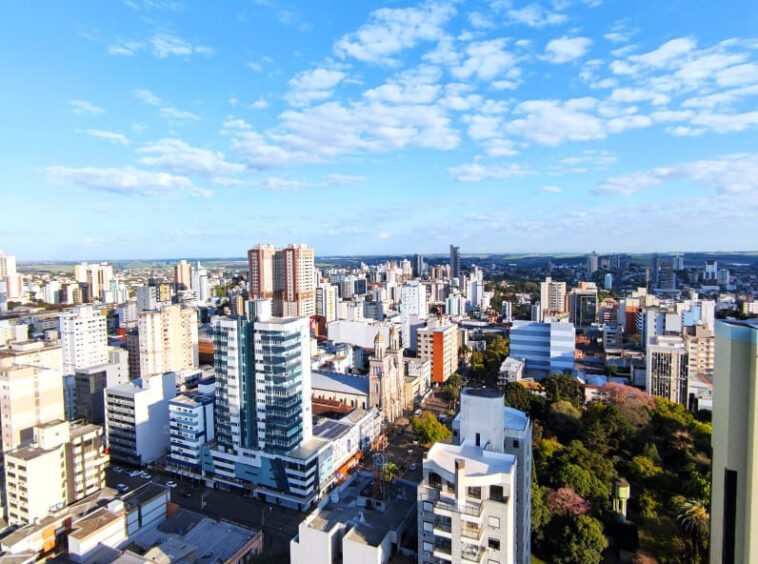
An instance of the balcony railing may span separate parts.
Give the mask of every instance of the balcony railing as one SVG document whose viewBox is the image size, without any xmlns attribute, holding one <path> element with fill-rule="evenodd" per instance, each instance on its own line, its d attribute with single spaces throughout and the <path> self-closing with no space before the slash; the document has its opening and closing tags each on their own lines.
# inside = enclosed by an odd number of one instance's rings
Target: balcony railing
<svg viewBox="0 0 758 564">
<path fill-rule="evenodd" d="M 475 504 L 467 502 L 459 504 L 455 501 L 441 498 L 435 503 L 435 507 L 445 510 L 479 517 L 482 515 L 482 504 Z"/>
</svg>

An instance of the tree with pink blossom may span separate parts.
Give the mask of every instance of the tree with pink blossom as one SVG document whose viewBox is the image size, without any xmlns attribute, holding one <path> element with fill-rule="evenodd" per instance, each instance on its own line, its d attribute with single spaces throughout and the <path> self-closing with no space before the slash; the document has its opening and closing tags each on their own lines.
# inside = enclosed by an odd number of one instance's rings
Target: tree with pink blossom
<svg viewBox="0 0 758 564">
<path fill-rule="evenodd" d="M 552 513 L 556 515 L 566 515 L 575 516 L 587 514 L 590 510 L 590 503 L 579 495 L 569 486 L 564 486 L 556 490 L 549 491 L 548 496 L 548 506 Z"/>
</svg>

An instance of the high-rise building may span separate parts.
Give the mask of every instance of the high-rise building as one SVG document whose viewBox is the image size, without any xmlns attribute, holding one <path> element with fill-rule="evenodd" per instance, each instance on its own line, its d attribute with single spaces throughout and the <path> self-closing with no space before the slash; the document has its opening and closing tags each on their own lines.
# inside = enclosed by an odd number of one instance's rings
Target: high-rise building
<svg viewBox="0 0 758 564">
<path fill-rule="evenodd" d="M 695 325 L 683 327 L 683 338 L 685 347 L 687 351 L 689 364 L 688 369 L 689 378 L 696 376 L 711 382 L 713 377 L 714 363 L 715 337 L 713 331 L 703 325 Z"/>
<path fill-rule="evenodd" d="M 193 268 L 192 264 L 183 259 L 174 267 L 175 281 L 175 286 L 177 291 L 182 290 L 189 290 L 192 286 L 192 280 Z"/>
<path fill-rule="evenodd" d="M 419 277 L 423 275 L 424 269 L 423 255 L 419 254 L 414 254 L 412 266 L 413 266 L 413 277 Z"/>
<path fill-rule="evenodd" d="M 455 563 L 492 561 L 504 564 L 515 563 L 517 540 L 515 516 L 516 503 L 515 499 L 517 462 L 515 455 L 484 449 L 486 443 L 466 440 L 460 445 L 435 443 L 427 453 L 423 462 L 423 478 L 417 488 L 418 532 L 418 563 L 429 564 L 441 561 Z"/>
<path fill-rule="evenodd" d="M 186 392 L 177 396 L 169 402 L 170 448 L 169 462 L 191 472 L 200 473 L 201 469 L 202 448 L 205 443 L 214 439 L 214 407 L 215 399 L 214 395 L 196 392 Z"/>
<path fill-rule="evenodd" d="M 198 338 L 197 311 L 193 308 L 184 308 L 179 305 L 164 306 L 160 311 L 149 311 L 141 313 L 138 320 L 140 375 L 144 377 L 169 372 L 177 372 L 187 369 L 197 368 L 198 364 Z"/>
<path fill-rule="evenodd" d="M 575 344 L 575 328 L 573 324 L 556 322 L 544 323 L 515 320 L 512 325 L 510 332 L 510 355 L 526 361 L 527 371 L 536 370 L 551 374 L 574 370 Z"/>
<path fill-rule="evenodd" d="M 259 245 L 249 250 L 248 255 L 250 285 L 250 294 L 253 299 L 272 299 L 273 314 L 279 316 L 307 316 L 316 315 L 315 251 L 303 244 L 291 244 L 287 248 L 278 250 L 268 245 Z"/>
<path fill-rule="evenodd" d="M 554 282 L 551 277 L 546 277 L 545 281 L 540 283 L 540 302 L 542 315 L 566 312 L 566 282 Z"/>
<path fill-rule="evenodd" d="M 85 302 L 90 303 L 94 300 L 101 300 L 103 291 L 109 289 L 113 276 L 113 267 L 108 263 L 90 264 L 84 262 L 74 266 L 74 278 L 84 290 L 84 294 L 83 298 Z"/>
<path fill-rule="evenodd" d="M 597 313 L 598 309 L 597 298 L 597 289 L 594 283 L 580 283 L 580 286 L 571 290 L 568 295 L 569 313 L 569 319 L 577 328 L 586 328 L 597 321 Z"/>
<path fill-rule="evenodd" d="M 715 564 L 728 564 L 758 562 L 758 537 L 755 533 L 758 522 L 758 433 L 758 350 L 758 321 L 753 319 L 744 321 L 733 320 L 717 321 L 715 333 L 716 337 L 714 381 L 712 425 L 713 429 L 711 443 L 713 448 L 710 547 L 710 563 Z"/>
<path fill-rule="evenodd" d="M 68 409 L 74 414 L 76 419 L 82 419 L 95 424 L 102 425 L 105 419 L 104 398 L 104 389 L 128 382 L 128 369 L 124 370 L 120 363 L 110 363 L 77 370 L 75 377 L 75 403 Z"/>
<path fill-rule="evenodd" d="M 60 370 L 49 369 L 25 365 L 11 365 L 0 369 L 0 425 L 2 432 L 2 452 L 10 450 L 33 438 L 33 427 L 56 420 L 64 420 L 63 378 Z"/>
<path fill-rule="evenodd" d="M 716 283 L 718 275 L 718 262 L 715 260 L 705 260 L 703 280 L 707 282 Z"/>
<path fill-rule="evenodd" d="M 202 303 L 206 302 L 211 297 L 211 293 L 207 269 L 198 262 L 196 266 L 192 271 L 191 279 L 192 283 L 191 287 L 196 293 L 198 301 Z"/>
<path fill-rule="evenodd" d="M 460 248 L 451 244 L 450 247 L 449 257 L 450 263 L 450 278 L 457 278 L 461 275 L 460 268 Z"/>
<path fill-rule="evenodd" d="M 503 393 L 495 390 L 476 388 L 464 388 L 461 393 L 461 410 L 453 421 L 453 444 L 482 445 L 482 450 L 510 454 L 516 456 L 515 509 L 516 532 L 515 541 L 515 562 L 521 564 L 529 564 L 531 560 L 531 492 L 532 468 L 532 426 L 527 414 L 512 408 L 503 406 Z"/>
<path fill-rule="evenodd" d="M 254 486 L 254 495 L 260 499 L 304 510 L 316 500 L 322 484 L 331 473 L 331 447 L 329 441 L 312 436 L 310 349 L 309 319 L 272 317 L 270 300 L 248 301 L 247 318 L 213 317 L 214 351 L 216 371 L 215 444 L 210 447 L 203 468 L 206 476 L 216 476 L 227 483 L 231 480 Z"/>
<path fill-rule="evenodd" d="M 63 356 L 63 369 L 65 374 L 73 374 L 78 370 L 108 363 L 107 325 L 106 316 L 91 306 L 81 306 L 74 309 L 64 311 L 59 318 L 60 334 Z"/>
<path fill-rule="evenodd" d="M 652 338 L 646 348 L 646 391 L 653 396 L 662 397 L 685 406 L 688 404 L 688 357 L 687 350 L 681 337 L 675 336 L 658 336 Z"/>
<path fill-rule="evenodd" d="M 320 283 L 316 289 L 316 314 L 325 318 L 328 323 L 337 320 L 337 305 L 339 300 L 338 295 L 337 286 L 327 283 Z"/>
<path fill-rule="evenodd" d="M 658 280 L 656 288 L 660 290 L 664 290 L 671 291 L 676 289 L 676 276 L 673 264 L 673 258 L 667 257 L 659 260 Z"/>
<path fill-rule="evenodd" d="M 51 510 L 59 509 L 98 491 L 105 486 L 105 468 L 108 463 L 108 457 L 102 450 L 102 427 L 87 423 L 73 423 L 57 420 L 36 426 L 33 430 L 33 439 L 31 443 L 6 453 L 4 463 L 5 472 L 6 508 L 10 525 L 21 525 L 34 522 L 47 516 Z"/>
<path fill-rule="evenodd" d="M 166 454 L 169 447 L 170 430 L 169 425 L 169 401 L 176 396 L 176 381 L 173 372 L 142 378 L 105 389 L 105 423 L 107 440 L 110 456 L 112 460 L 138 466 L 153 462 Z"/>
<path fill-rule="evenodd" d="M 501 306 L 501 314 L 503 317 L 503 322 L 509 323 L 513 321 L 512 308 L 512 302 L 503 299 Z"/>
<path fill-rule="evenodd" d="M 437 384 L 443 383 L 458 369 L 458 326 L 453 324 L 438 326 L 428 326 L 417 330 L 417 339 L 418 355 L 421 359 L 430 361 L 432 366 L 432 380 Z"/>
<path fill-rule="evenodd" d="M 594 274 L 598 269 L 598 254 L 594 251 L 587 256 L 587 271 L 589 275 Z"/>
<path fill-rule="evenodd" d="M 21 292 L 21 277 L 17 274 L 16 263 L 16 257 L 7 255 L 0 251 L 0 283 L 5 282 L 5 292 L 8 299 L 11 299 L 19 297 Z"/>
<path fill-rule="evenodd" d="M 402 333 L 402 342 L 404 347 L 410 347 L 412 339 L 411 332 L 411 326 L 413 321 L 417 322 L 428 317 L 426 286 L 416 280 L 412 280 L 405 283 L 400 289 L 400 302 Z"/>
</svg>

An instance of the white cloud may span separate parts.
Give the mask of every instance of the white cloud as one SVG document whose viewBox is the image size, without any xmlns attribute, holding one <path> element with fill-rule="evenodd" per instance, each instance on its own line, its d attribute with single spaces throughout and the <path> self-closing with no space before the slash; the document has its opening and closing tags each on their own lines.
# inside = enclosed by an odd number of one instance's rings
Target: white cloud
<svg viewBox="0 0 758 564">
<path fill-rule="evenodd" d="M 72 185 L 96 191 L 115 193 L 125 195 L 156 196 L 174 193 L 178 191 L 188 191 L 195 195 L 210 196 L 211 192 L 194 187 L 188 178 L 167 173 L 141 170 L 132 167 L 114 168 L 96 168 L 92 167 L 78 168 L 62 166 L 46 168 L 47 175 L 50 180 L 56 183 Z"/>
<path fill-rule="evenodd" d="M 334 185 L 345 184 L 360 183 L 365 182 L 365 178 L 360 176 L 354 176 L 334 173 L 326 175 L 322 178 L 323 183 L 327 185 Z"/>
<path fill-rule="evenodd" d="M 501 122 L 501 118 L 496 115 L 470 115 L 462 117 L 462 121 L 468 124 L 468 136 L 476 140 L 490 139 L 499 136 Z"/>
<path fill-rule="evenodd" d="M 494 27 L 494 22 L 483 13 L 474 11 L 469 13 L 468 18 L 470 24 L 475 28 L 482 29 L 486 29 Z"/>
<path fill-rule="evenodd" d="M 642 55 L 631 57 L 632 60 L 648 66 L 657 67 L 663 67 L 678 59 L 682 56 L 692 51 L 696 48 L 696 43 L 692 38 L 684 37 L 668 41 L 656 49 Z"/>
<path fill-rule="evenodd" d="M 389 102 L 395 104 L 403 103 L 408 104 L 425 104 L 433 102 L 439 95 L 441 88 L 437 83 L 441 77 L 441 72 L 437 66 L 423 65 L 400 73 L 397 77 L 391 78 L 384 84 L 378 87 L 364 92 L 363 96 L 368 99 L 374 101 Z"/>
<path fill-rule="evenodd" d="M 252 183 L 256 186 L 271 190 L 291 190 L 300 188 L 305 184 L 300 180 L 289 179 L 274 177 L 268 177 Z"/>
<path fill-rule="evenodd" d="M 261 110 L 266 108 L 270 105 L 269 104 L 266 100 L 261 97 L 250 105 L 250 109 Z"/>
<path fill-rule="evenodd" d="M 125 145 L 129 144 L 128 138 L 124 135 L 120 133 L 102 130 L 94 129 L 88 129 L 86 130 L 78 130 L 78 132 L 83 133 L 98 138 L 104 139 L 112 143 L 117 144 Z"/>
<path fill-rule="evenodd" d="M 343 36 L 334 46 L 336 54 L 342 58 L 350 57 L 365 62 L 389 65 L 398 64 L 393 56 L 424 41 L 436 41 L 442 38 L 444 26 L 455 13 L 454 6 L 445 2 L 428 2 L 419 7 L 407 8 L 382 8 L 370 13 L 369 22 L 354 32 Z"/>
<path fill-rule="evenodd" d="M 158 58 L 165 58 L 173 56 L 190 56 L 195 54 L 206 55 L 213 54 L 214 50 L 209 47 L 201 45 L 194 45 L 188 41 L 176 35 L 165 32 L 158 32 L 150 38 L 145 41 L 123 40 L 120 39 L 108 46 L 107 50 L 109 54 L 119 56 L 130 56 L 141 50 L 149 50 L 152 54 Z"/>
<path fill-rule="evenodd" d="M 670 96 L 647 89 L 622 87 L 623 88 L 615 88 L 612 92 L 609 99 L 614 102 L 635 103 L 643 101 L 650 101 L 655 105 L 662 105 L 670 102 Z"/>
<path fill-rule="evenodd" d="M 679 180 L 692 181 L 720 193 L 746 194 L 758 192 L 758 152 L 727 155 L 713 159 L 698 160 L 667 167 L 660 167 L 647 172 L 640 172 L 629 175 L 609 179 L 593 191 L 599 194 L 614 194 L 631 195 L 642 188 L 659 185 L 666 181 L 674 181 Z"/>
<path fill-rule="evenodd" d="M 87 101 L 81 100 L 73 100 L 68 103 L 72 106 L 72 110 L 75 114 L 84 115 L 99 115 L 105 113 L 104 109 L 91 103 Z"/>
<path fill-rule="evenodd" d="M 548 185 L 550 186 L 543 186 L 540 190 L 544 192 L 553 193 L 558 193 L 562 191 L 562 188 L 558 186 L 552 186 Z"/>
<path fill-rule="evenodd" d="M 527 116 L 507 123 L 505 128 L 507 132 L 520 135 L 529 140 L 544 145 L 555 146 L 567 141 L 582 141 L 602 138 L 606 136 L 606 129 L 604 121 L 591 113 L 597 108 L 597 101 L 593 98 L 578 98 L 563 102 L 554 100 L 533 100 L 520 103 L 516 108 L 516 112 Z"/>
<path fill-rule="evenodd" d="M 222 153 L 194 147 L 179 139 L 168 138 L 146 144 L 136 150 L 139 155 L 143 155 L 139 160 L 141 164 L 165 168 L 180 174 L 201 174 L 218 177 L 238 173 L 245 170 L 244 165 L 227 162 Z"/>
<path fill-rule="evenodd" d="M 168 119 L 181 121 L 186 120 L 200 120 L 200 117 L 193 113 L 188 111 L 180 110 L 175 108 L 169 107 L 161 107 L 159 111 L 160 116 Z"/>
<path fill-rule="evenodd" d="M 503 157 L 518 155 L 518 150 L 516 150 L 514 142 L 506 139 L 489 139 L 483 143 L 486 154 L 492 157 Z"/>
<path fill-rule="evenodd" d="M 582 165 L 589 165 L 600 168 L 617 162 L 617 157 L 609 151 L 605 150 L 586 150 L 577 156 L 563 158 L 559 161 L 563 164 L 571 166 Z"/>
<path fill-rule="evenodd" d="M 575 60 L 585 55 L 589 49 L 592 42 L 589 38 L 583 37 L 576 37 L 570 38 L 566 36 L 549 41 L 546 46 L 544 58 L 549 62 L 557 64 L 563 63 Z"/>
<path fill-rule="evenodd" d="M 532 170 L 523 165 L 514 163 L 506 165 L 485 165 L 477 161 L 449 168 L 448 172 L 456 181 L 463 182 L 476 182 L 488 179 L 504 179 L 512 177 L 522 177 L 527 175 L 534 174 Z"/>
<path fill-rule="evenodd" d="M 473 76 L 482 80 L 490 80 L 503 74 L 507 71 L 511 71 L 509 78 L 517 78 L 520 74 L 516 66 L 517 58 L 505 50 L 507 39 L 501 38 L 497 39 L 470 43 L 465 50 L 465 58 L 461 64 L 452 68 L 451 72 L 453 76 L 459 79 L 468 79 Z"/>
<path fill-rule="evenodd" d="M 148 89 L 137 89 L 132 92 L 135 98 L 144 103 L 150 105 L 157 106 L 161 106 L 162 102 L 160 98 Z"/>
<path fill-rule="evenodd" d="M 531 27 L 540 28 L 550 25 L 557 25 L 565 22 L 569 19 L 565 14 L 555 11 L 551 11 L 547 10 L 537 3 L 533 3 L 520 9 L 511 9 L 507 10 L 506 14 L 511 23 L 523 24 Z"/>
<path fill-rule="evenodd" d="M 314 69 L 301 72 L 289 81 L 290 91 L 284 96 L 289 104 L 297 106 L 303 106 L 308 105 L 312 102 L 324 100 L 331 97 L 333 93 L 333 88 L 343 80 L 346 76 L 344 72 L 334 69 L 328 69 L 323 67 L 319 67 Z"/>
</svg>

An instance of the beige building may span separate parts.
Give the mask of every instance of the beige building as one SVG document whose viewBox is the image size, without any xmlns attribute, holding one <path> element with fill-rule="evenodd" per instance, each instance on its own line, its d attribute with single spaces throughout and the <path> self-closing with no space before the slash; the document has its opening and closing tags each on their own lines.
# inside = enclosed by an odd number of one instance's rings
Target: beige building
<svg viewBox="0 0 758 564">
<path fill-rule="evenodd" d="M 108 353 L 106 316 L 91 306 L 82 306 L 62 312 L 60 318 L 60 331 L 64 374 L 73 374 L 78 370 L 108 363 Z"/>
<path fill-rule="evenodd" d="M 96 425 L 56 420 L 34 427 L 34 442 L 5 453 L 6 506 L 9 523 L 14 526 L 30 523 L 102 489 L 105 485 L 105 468 L 109 459 L 102 451 L 102 428 Z"/>
<path fill-rule="evenodd" d="M 758 493 L 758 436 L 755 431 L 758 427 L 758 319 L 744 321 L 732 320 L 715 322 L 715 353 L 713 409 L 713 430 L 711 442 L 713 447 L 710 553 L 710 563 L 715 564 L 749 563 L 758 562 Z"/>
<path fill-rule="evenodd" d="M 417 351 L 419 358 L 430 361 L 432 370 L 432 382 L 440 384 L 445 382 L 458 369 L 458 327 L 454 324 L 449 324 L 436 327 L 428 327 L 417 330 Z"/>
<path fill-rule="evenodd" d="M 174 267 L 176 290 L 187 290 L 191 288 L 191 284 L 193 269 L 192 264 L 183 259 Z"/>
<path fill-rule="evenodd" d="M 375 407 L 380 409 L 385 420 L 391 423 L 401 416 L 405 407 L 405 383 L 403 359 L 403 350 L 400 346 L 400 340 L 398 328 L 394 326 L 390 329 L 390 339 L 389 350 L 381 333 L 377 333 L 374 343 L 374 353 L 369 359 L 369 403 L 368 408 Z"/>
<path fill-rule="evenodd" d="M 193 308 L 183 308 L 178 305 L 165 306 L 159 311 L 142 312 L 139 316 L 138 321 L 140 376 L 144 377 L 198 367 L 198 338 L 197 311 Z"/>
<path fill-rule="evenodd" d="M 0 426 L 2 430 L 2 451 L 6 452 L 33 438 L 33 430 L 35 426 L 55 420 L 64 420 L 63 378 L 61 371 L 30 366 L 13 365 L 8 367 L 0 368 Z"/>
<path fill-rule="evenodd" d="M 684 344 L 688 354 L 689 377 L 699 376 L 711 383 L 713 378 L 714 360 L 715 338 L 714 333 L 707 327 L 703 325 L 696 325 L 698 326 L 685 327 L 683 331 Z"/>
<path fill-rule="evenodd" d="M 551 277 L 546 277 L 545 281 L 540 284 L 540 300 L 541 309 L 543 314 L 564 313 L 567 311 L 566 304 L 566 282 L 556 282 L 552 281 Z"/>
<path fill-rule="evenodd" d="M 688 402 L 689 385 L 688 378 L 688 354 L 682 338 L 675 336 L 659 336 L 653 338 L 647 347 L 646 356 L 646 391 L 651 395 L 668 399 L 673 402 L 686 406 Z"/>
<path fill-rule="evenodd" d="M 19 365 L 32 366 L 54 370 L 58 371 L 62 373 L 63 369 L 63 357 L 61 344 L 57 341 L 25 341 L 10 343 L 7 347 L 0 349 L 0 368 L 6 368 L 15 364 Z"/>
<path fill-rule="evenodd" d="M 248 251 L 249 280 L 251 297 L 255 299 L 264 298 L 272 298 L 272 315 L 279 317 L 299 317 L 316 315 L 315 251 L 303 244 L 292 244 L 284 249 L 277 249 L 269 245 L 258 245 Z"/>
</svg>

